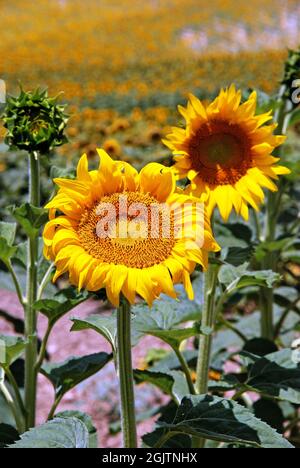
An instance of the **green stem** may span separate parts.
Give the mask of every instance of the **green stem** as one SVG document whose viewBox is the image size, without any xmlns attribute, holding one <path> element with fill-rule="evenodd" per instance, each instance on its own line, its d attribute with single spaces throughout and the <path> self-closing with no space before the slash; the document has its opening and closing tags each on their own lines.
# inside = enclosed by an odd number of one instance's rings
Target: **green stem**
<svg viewBox="0 0 300 468">
<path fill-rule="evenodd" d="M 201 324 L 201 330 L 203 334 L 200 335 L 199 342 L 199 353 L 197 367 L 197 374 L 196 389 L 198 394 L 206 394 L 208 390 L 209 371 L 211 354 L 212 340 L 213 332 L 215 324 L 215 296 L 219 269 L 219 265 L 215 264 L 210 264 L 206 273 L 205 274 L 204 301 Z"/>
<path fill-rule="evenodd" d="M 22 291 L 18 278 L 11 262 L 12 261 L 8 261 L 6 264 L 7 267 L 12 277 L 14 284 L 18 297 L 19 300 L 22 306 L 24 306 L 24 299 Z"/>
<path fill-rule="evenodd" d="M 62 394 L 57 397 L 56 398 L 51 408 L 47 418 L 48 421 L 54 418 L 56 410 L 60 403 L 63 397 L 63 394 Z"/>
<path fill-rule="evenodd" d="M 35 367 L 37 356 L 37 315 L 33 305 L 37 299 L 38 282 L 37 277 L 38 250 L 39 244 L 38 237 L 31 237 L 28 241 L 28 259 L 27 282 L 27 295 L 25 311 L 25 335 L 26 339 L 25 368 L 25 406 L 28 414 L 27 423 L 27 429 L 34 427 L 35 423 L 36 399 L 36 387 L 37 375 L 35 371 Z M 30 192 L 30 203 L 35 206 L 40 206 L 40 177 L 39 160 L 36 153 L 32 153 L 29 158 Z"/>
<path fill-rule="evenodd" d="M 24 427 L 22 415 L 20 415 L 20 412 L 11 395 L 5 384 L 5 372 L 1 367 L 0 369 L 0 390 L 2 393 L 12 413 L 15 420 L 17 429 L 18 429 L 19 433 L 23 433 L 24 431 Z"/>
<path fill-rule="evenodd" d="M 260 289 L 261 319 L 261 336 L 272 341 L 274 338 L 274 314 L 273 310 L 274 296 L 273 288 L 262 288 Z M 275 240 L 276 236 L 276 226 L 279 214 L 283 192 L 283 185 L 281 181 L 277 195 L 269 191 L 267 197 L 264 240 L 267 242 L 271 242 Z M 285 99 L 280 94 L 278 104 L 278 109 L 274 118 L 278 125 L 276 129 L 276 134 L 281 134 L 286 132 L 287 123 L 286 106 L 287 104 Z M 267 252 L 262 263 L 262 269 L 271 270 L 276 271 L 277 265 L 277 261 L 276 254 L 272 252 Z M 273 155 L 280 158 L 281 148 L 277 148 Z"/>
<path fill-rule="evenodd" d="M 12 388 L 13 388 L 16 398 L 16 400 L 22 413 L 23 417 L 26 417 L 26 411 L 21 394 L 17 383 L 14 376 L 9 368 L 5 368 L 5 373 Z"/>
<path fill-rule="evenodd" d="M 178 348 L 174 347 L 173 348 L 173 349 L 181 365 L 181 367 L 186 377 L 187 382 L 190 393 L 190 394 L 194 395 L 196 394 L 195 389 L 191 376 L 190 370 L 186 361 L 184 357 Z"/>
<path fill-rule="evenodd" d="M 131 312 L 129 302 L 122 296 L 120 305 L 117 312 L 117 336 L 118 344 L 117 348 L 118 360 L 118 369 L 120 384 L 121 408 L 121 420 L 124 444 L 124 448 L 137 448 L 137 439 L 135 413 L 134 389 L 133 380 L 132 358 L 131 351 Z"/>
<path fill-rule="evenodd" d="M 42 280 L 38 289 L 37 296 L 37 300 L 40 300 L 42 297 L 44 291 L 50 280 L 52 271 L 53 271 L 54 263 L 51 263 Z"/>
<path fill-rule="evenodd" d="M 262 239 L 262 235 L 260 222 L 259 217 L 257 211 L 253 209 L 253 211 L 252 209 L 254 223 L 256 231 L 256 237 L 257 241 L 261 241 Z"/>
</svg>

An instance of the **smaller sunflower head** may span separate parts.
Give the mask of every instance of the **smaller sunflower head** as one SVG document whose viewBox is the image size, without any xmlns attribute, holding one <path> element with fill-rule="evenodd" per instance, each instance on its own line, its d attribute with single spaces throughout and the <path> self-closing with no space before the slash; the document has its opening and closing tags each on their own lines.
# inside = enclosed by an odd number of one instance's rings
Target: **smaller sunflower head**
<svg viewBox="0 0 300 468">
<path fill-rule="evenodd" d="M 257 95 L 254 91 L 246 102 L 241 103 L 241 94 L 233 85 L 229 88 L 221 91 L 219 95 L 213 102 L 205 104 L 191 94 L 186 108 L 179 106 L 179 110 L 186 120 L 186 125 L 184 129 L 175 127 L 164 142 L 173 152 L 175 159 L 175 170 L 179 178 L 187 177 L 190 181 L 189 191 L 207 201 L 210 211 L 217 205 L 224 220 L 227 220 L 233 208 L 246 219 L 248 219 L 248 203 L 257 211 L 264 198 L 263 187 L 276 192 L 277 188 L 273 181 L 277 179 L 279 175 L 291 172 L 286 168 L 275 164 L 280 160 L 271 155 L 274 149 L 284 142 L 285 137 L 281 135 L 273 135 L 276 124 L 264 125 L 273 118 L 270 112 L 256 116 Z"/>
<path fill-rule="evenodd" d="M 67 142 L 64 131 L 68 121 L 68 117 L 64 112 L 65 106 L 57 104 L 57 98 L 49 98 L 47 90 L 38 90 L 26 92 L 22 88 L 19 97 L 8 97 L 3 117 L 4 126 L 7 130 L 5 141 L 10 147 L 31 152 L 38 152 L 41 154 L 47 154 L 55 147 L 60 146 Z"/>
<path fill-rule="evenodd" d="M 156 163 L 147 164 L 140 173 L 127 163 L 112 160 L 103 150 L 99 150 L 100 161 L 99 170 L 88 171 L 88 161 L 85 155 L 79 161 L 76 180 L 64 179 L 55 179 L 56 184 L 60 187 L 58 193 L 47 206 L 50 210 L 50 220 L 44 229 L 45 256 L 54 261 L 57 269 L 54 280 L 64 273 L 68 273 L 72 284 L 90 291 L 98 291 L 105 287 L 108 298 L 114 305 L 118 305 L 121 292 L 133 304 L 137 293 L 150 305 L 162 292 L 176 299 L 174 284 L 183 283 L 190 298 L 193 297 L 190 275 L 198 262 L 206 270 L 209 251 L 218 251 L 219 247 L 213 238 L 208 218 L 202 203 L 176 190 L 175 177 L 172 170 Z"/>
</svg>

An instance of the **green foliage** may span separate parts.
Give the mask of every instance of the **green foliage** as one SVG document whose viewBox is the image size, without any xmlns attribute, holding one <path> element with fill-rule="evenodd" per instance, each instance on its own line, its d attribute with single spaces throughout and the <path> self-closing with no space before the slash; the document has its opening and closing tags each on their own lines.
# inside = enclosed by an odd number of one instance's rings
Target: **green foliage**
<svg viewBox="0 0 300 468">
<path fill-rule="evenodd" d="M 89 448 L 97 448 L 98 446 L 97 435 L 97 430 L 93 424 L 92 418 L 87 414 L 79 411 L 69 410 L 70 411 L 65 411 L 58 413 L 57 412 L 56 418 L 75 418 L 81 420 L 85 425 L 88 431 L 89 435 Z"/>
<path fill-rule="evenodd" d="M 52 384 L 55 390 L 56 399 L 62 396 L 67 392 L 83 381 L 95 374 L 100 370 L 111 360 L 112 356 L 106 353 L 100 352 L 102 353 L 93 354 L 88 356 L 76 357 L 72 357 L 61 363 L 54 363 L 44 364 L 41 370 L 41 372 Z"/>
<path fill-rule="evenodd" d="M 15 207 L 11 210 L 14 217 L 22 228 L 28 237 L 33 238 L 38 236 L 42 226 L 47 222 L 49 217 L 48 210 L 41 208 L 35 207 L 29 204 L 30 203 L 25 203 L 19 207 Z"/>
<path fill-rule="evenodd" d="M 161 389 L 163 393 L 170 396 L 175 402 L 179 404 L 184 395 L 189 394 L 187 383 L 185 377 L 183 373 L 179 371 L 173 371 L 162 367 L 161 371 L 157 370 L 134 370 L 134 377 L 137 384 L 146 382 L 156 386 Z"/>
<path fill-rule="evenodd" d="M 248 387 L 266 396 L 272 397 L 276 399 L 289 401 L 289 402 L 300 405 L 300 364 L 293 362 L 292 355 L 292 351 L 288 349 L 285 349 L 280 351 L 267 355 L 259 359 L 255 360 L 254 364 L 250 364 L 249 369 L 249 375 L 246 383 Z"/>
<path fill-rule="evenodd" d="M 23 353 L 25 348 L 26 343 L 24 339 L 20 337 L 12 336 L 0 335 L 0 344 L 1 348 L 0 359 L 1 359 L 0 364 L 3 367 L 10 367 L 13 362 L 17 360 Z"/>
<path fill-rule="evenodd" d="M 0 222 L 0 260 L 6 264 L 9 262 L 12 257 L 16 252 L 17 248 L 13 246 L 15 238 L 16 232 L 16 224 L 12 223 Z"/>
<path fill-rule="evenodd" d="M 280 279 L 280 275 L 272 271 L 249 271 L 248 264 L 244 264 L 235 268 L 233 265 L 226 265 L 222 266 L 219 275 L 219 281 L 227 287 L 230 293 L 231 292 L 236 289 L 239 289 L 251 286 L 264 286 L 268 288 L 272 288 Z"/>
<path fill-rule="evenodd" d="M 34 304 L 34 308 L 48 318 L 49 323 L 53 325 L 61 318 L 67 313 L 75 307 L 83 302 L 88 298 L 88 294 L 86 291 L 78 293 L 73 288 L 69 288 L 60 291 L 56 293 L 52 299 L 42 299 L 38 301 Z"/>
<path fill-rule="evenodd" d="M 31 429 L 27 432 L 21 435 L 21 440 L 10 446 L 9 448 L 68 448 L 76 449 L 89 448 L 89 433 L 85 423 L 79 419 L 74 417 L 70 418 L 62 418 L 60 417 L 46 423 L 41 426 Z"/>
<path fill-rule="evenodd" d="M 18 97 L 8 97 L 4 113 L 2 117 L 7 132 L 5 140 L 6 144 L 12 148 L 16 148 L 30 152 L 38 152 L 42 154 L 47 154 L 55 147 L 63 145 L 67 141 L 64 132 L 69 117 L 65 113 L 65 105 L 59 105 L 56 98 L 49 98 L 47 90 L 38 90 L 26 92 L 22 88 Z"/>
<path fill-rule="evenodd" d="M 251 411 L 233 401 L 213 396 L 204 395 L 184 397 L 178 409 L 174 420 L 170 423 L 160 423 L 160 438 L 154 445 L 159 448 L 171 435 L 182 434 L 199 438 L 204 437 L 211 440 L 255 447 L 266 448 L 294 448 L 284 438 L 269 426 L 255 417 Z M 153 438 L 148 436 L 144 436 L 144 442 L 149 444 Z"/>
</svg>

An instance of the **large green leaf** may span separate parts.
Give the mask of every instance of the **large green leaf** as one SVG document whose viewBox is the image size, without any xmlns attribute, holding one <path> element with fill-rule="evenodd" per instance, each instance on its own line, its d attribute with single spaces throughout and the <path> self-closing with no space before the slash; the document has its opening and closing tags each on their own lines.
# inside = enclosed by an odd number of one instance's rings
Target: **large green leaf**
<svg viewBox="0 0 300 468">
<path fill-rule="evenodd" d="M 4 367 L 8 367 L 23 354 L 26 344 L 25 340 L 23 338 L 19 337 L 3 335 L 0 335 L 0 365 Z"/>
<path fill-rule="evenodd" d="M 268 448 L 293 448 L 291 444 L 273 429 L 265 423 L 256 418 L 250 410 L 231 400 L 209 395 L 198 395 L 185 397 L 178 409 L 173 423 L 161 423 L 159 428 L 163 428 L 165 437 L 177 434 L 185 434 L 190 436 L 202 438 L 241 445 L 247 445 L 255 447 Z"/>
<path fill-rule="evenodd" d="M 80 411 L 71 410 L 67 410 L 56 414 L 56 418 L 76 418 L 80 420 L 85 424 L 89 434 L 89 448 L 96 448 L 98 447 L 97 436 L 97 430 L 93 424 L 92 418 L 87 414 Z"/>
<path fill-rule="evenodd" d="M 72 357 L 61 363 L 54 363 L 44 364 L 41 370 L 42 374 L 49 379 L 55 389 L 56 397 L 60 397 L 80 383 L 96 373 L 100 370 L 111 360 L 112 355 L 102 352 L 99 353 L 81 357 Z"/>
<path fill-rule="evenodd" d="M 289 349 L 285 349 L 280 351 L 267 355 L 257 360 L 250 367 L 247 385 L 256 391 L 265 395 L 271 396 L 277 399 L 285 400 L 296 404 L 300 404 L 300 363 L 293 362 L 292 355 L 292 351 Z"/>
<path fill-rule="evenodd" d="M 136 333 L 141 336 L 146 335 L 151 335 L 159 338 L 173 347 L 178 347 L 182 341 L 187 339 L 200 333 L 200 327 L 197 323 L 187 328 L 180 328 L 179 325 L 185 322 L 192 321 L 199 319 L 199 307 L 195 302 L 184 300 L 183 302 L 169 301 L 162 300 L 161 303 L 156 303 L 153 309 L 149 310 L 146 305 L 136 305 L 133 309 L 134 318 L 132 322 L 132 326 Z"/>
<path fill-rule="evenodd" d="M 152 335 L 158 337 L 172 346 L 178 347 L 183 340 L 196 335 L 200 332 L 199 326 L 195 324 L 187 328 L 178 328 L 180 324 L 188 321 L 192 321 L 199 318 L 199 305 L 184 298 L 180 301 L 176 301 L 164 296 L 160 301 L 156 301 L 150 311 L 146 304 L 141 304 L 137 305 L 132 308 L 132 342 L 134 346 L 144 335 Z M 111 345 L 114 352 L 116 352 L 117 322 L 116 313 L 109 316 L 100 315 L 90 316 L 86 319 L 76 318 L 72 318 L 73 324 L 71 331 L 79 331 L 87 329 L 92 329 L 103 336 Z"/>
<path fill-rule="evenodd" d="M 12 214 L 14 217 L 22 227 L 27 235 L 32 238 L 38 236 L 41 228 L 48 220 L 49 218 L 48 210 L 41 208 L 36 207 L 28 203 L 26 203 L 18 207 L 12 209 Z"/>
<path fill-rule="evenodd" d="M 55 418 L 54 420 L 50 421 L 43 425 L 32 429 L 22 435 L 21 436 L 21 440 L 10 446 L 9 448 L 84 448 L 89 448 L 89 434 L 84 422 L 76 418 Z"/>
<path fill-rule="evenodd" d="M 134 370 L 134 376 L 136 383 L 142 383 L 146 382 L 152 384 L 156 386 L 166 394 L 172 397 L 174 401 L 179 404 L 185 394 L 186 396 L 189 392 L 189 391 L 185 376 L 181 371 L 162 369 L 161 371 L 155 370 Z"/>
<path fill-rule="evenodd" d="M 68 288 L 60 291 L 55 295 L 53 299 L 43 299 L 38 301 L 34 304 L 34 308 L 41 313 L 46 316 L 51 324 L 53 324 L 63 316 L 75 307 L 85 301 L 88 297 L 88 292 L 83 292 L 77 293 L 74 288 Z"/>
<path fill-rule="evenodd" d="M 117 333 L 117 323 L 116 314 L 113 314 L 109 316 L 98 315 L 90 316 L 84 319 L 78 318 L 72 318 L 73 325 L 70 331 L 80 331 L 90 329 L 95 331 L 101 335 L 109 342 L 112 347 L 114 353 L 116 353 L 117 343 L 116 345 Z"/>
<path fill-rule="evenodd" d="M 229 290 L 229 292 L 238 289 L 251 286 L 255 286 L 272 288 L 280 279 L 280 275 L 270 270 L 254 271 L 248 271 L 248 264 L 244 264 L 238 267 L 234 267 L 233 265 L 223 265 L 220 270 L 219 275 L 219 281 L 226 286 Z"/>
</svg>

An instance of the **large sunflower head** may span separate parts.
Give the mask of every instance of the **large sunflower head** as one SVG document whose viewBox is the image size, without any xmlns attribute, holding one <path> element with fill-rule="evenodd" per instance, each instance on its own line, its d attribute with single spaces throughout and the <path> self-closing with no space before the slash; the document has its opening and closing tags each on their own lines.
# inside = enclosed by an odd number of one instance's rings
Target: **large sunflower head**
<svg viewBox="0 0 300 468">
<path fill-rule="evenodd" d="M 188 178 L 191 182 L 190 189 L 195 195 L 202 196 L 208 203 L 211 210 L 218 205 L 222 217 L 226 222 L 234 206 L 237 213 L 248 219 L 248 204 L 257 210 L 264 197 L 263 188 L 267 188 L 274 192 L 278 189 L 273 180 L 277 180 L 279 175 L 291 172 L 286 168 L 275 164 L 280 160 L 271 155 L 274 149 L 284 142 L 285 137 L 281 135 L 273 135 L 276 124 L 264 125 L 273 118 L 270 112 L 255 116 L 257 100 L 256 92 L 252 93 L 247 101 L 241 104 L 241 93 L 233 85 L 229 88 L 221 91 L 218 97 L 212 102 L 205 105 L 194 96 L 190 94 L 187 109 L 179 105 L 179 111 L 184 117 L 186 121 L 186 128 L 173 128 L 172 132 L 164 142 L 173 152 L 175 156 L 175 170 L 180 178 Z"/>
<path fill-rule="evenodd" d="M 47 206 L 50 210 L 50 220 L 44 229 L 45 256 L 55 262 L 56 268 L 55 280 L 62 274 L 68 272 L 71 284 L 95 292 L 105 287 L 110 302 L 117 306 L 121 292 L 130 302 L 134 304 L 136 293 L 145 299 L 149 305 L 162 293 L 175 297 L 174 283 L 183 283 L 190 298 L 194 297 L 189 276 L 198 262 L 205 270 L 208 260 L 208 252 L 220 250 L 213 237 L 208 219 L 201 206 L 192 199 L 176 189 L 175 178 L 172 170 L 156 163 L 151 163 L 144 167 L 140 173 L 127 163 L 112 160 L 103 150 L 99 150 L 100 161 L 99 170 L 89 171 L 87 158 L 85 154 L 79 161 L 76 180 L 64 179 L 54 179 L 59 188 L 58 193 Z M 202 228 L 200 237 L 197 230 L 199 220 Z"/>
</svg>

